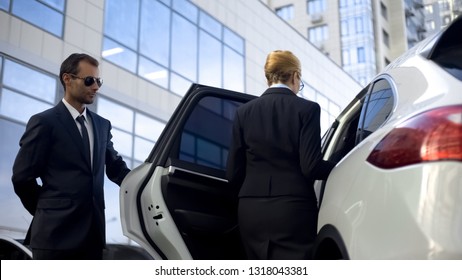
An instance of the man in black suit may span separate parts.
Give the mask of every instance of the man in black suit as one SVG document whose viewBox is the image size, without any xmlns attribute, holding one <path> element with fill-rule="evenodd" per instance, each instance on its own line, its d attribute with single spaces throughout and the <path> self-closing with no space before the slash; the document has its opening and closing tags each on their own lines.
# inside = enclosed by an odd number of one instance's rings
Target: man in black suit
<svg viewBox="0 0 462 280">
<path fill-rule="evenodd" d="M 102 82 L 99 76 L 98 61 L 87 54 L 72 54 L 61 64 L 60 79 L 65 91 L 64 98 L 54 107 L 31 117 L 27 125 L 26 130 L 20 141 L 20 149 L 14 163 L 12 181 L 16 192 L 24 206 L 33 217 L 25 242 L 31 246 L 34 259 L 102 259 L 102 251 L 105 245 L 105 209 L 103 188 L 105 167 L 109 179 L 119 185 L 130 170 L 122 158 L 113 147 L 110 122 L 87 109 L 86 105 L 93 103 Z M 38 185 L 37 178 L 41 178 L 42 186 Z"/>
<path fill-rule="evenodd" d="M 269 54 L 265 66 L 265 74 L 269 87 L 262 96 L 247 103 L 238 108 L 233 124 L 233 138 L 228 157 L 227 174 L 230 183 L 240 188 L 238 213 L 240 230 L 247 256 L 251 259 L 305 259 L 310 257 L 310 248 L 316 236 L 317 218 L 317 201 L 313 186 L 314 179 L 326 179 L 335 164 L 322 160 L 320 140 L 320 106 L 316 103 L 295 96 L 303 86 L 301 79 L 301 68 L 299 60 L 289 51 L 274 51 Z"/>
</svg>

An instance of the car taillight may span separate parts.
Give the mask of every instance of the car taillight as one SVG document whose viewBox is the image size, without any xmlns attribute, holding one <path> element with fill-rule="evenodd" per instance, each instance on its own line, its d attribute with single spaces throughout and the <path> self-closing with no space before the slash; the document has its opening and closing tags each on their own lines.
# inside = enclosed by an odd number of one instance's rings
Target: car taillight
<svg viewBox="0 0 462 280">
<path fill-rule="evenodd" d="M 454 106 L 442 107 L 422 113 L 407 120 L 395 128 L 382 139 L 367 158 L 367 161 L 375 166 L 386 169 L 396 168 L 418 163 L 431 161 L 448 160 L 462 161 L 462 105 L 456 105 Z"/>
</svg>

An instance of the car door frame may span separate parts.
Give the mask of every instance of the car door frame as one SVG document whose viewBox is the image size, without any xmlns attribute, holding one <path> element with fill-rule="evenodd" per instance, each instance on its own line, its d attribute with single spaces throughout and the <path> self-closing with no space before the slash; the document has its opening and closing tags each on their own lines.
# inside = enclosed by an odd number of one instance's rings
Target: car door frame
<svg viewBox="0 0 462 280">
<path fill-rule="evenodd" d="M 136 201 L 137 215 L 142 233 L 142 237 L 138 236 L 138 240 L 145 246 L 150 246 L 149 251 L 153 256 L 152 251 L 156 253 L 155 257 L 165 259 L 172 258 L 170 253 L 163 251 L 150 236 L 145 222 L 143 216 L 143 209 L 141 201 L 142 194 L 145 188 L 149 183 L 155 171 L 160 167 L 168 169 L 168 172 L 186 171 L 197 175 L 201 175 L 202 170 L 198 169 L 193 166 L 187 167 L 183 166 L 179 168 L 172 165 L 172 161 L 169 159 L 171 150 L 181 135 L 183 126 L 196 106 L 204 97 L 211 96 L 244 103 L 256 97 L 251 95 L 245 94 L 223 89 L 205 86 L 198 84 L 193 84 L 190 88 L 177 107 L 160 136 L 158 140 L 144 164 L 145 168 L 149 168 L 138 189 L 136 196 Z M 222 170 L 215 170 L 209 169 L 205 175 L 207 177 L 227 182 L 224 178 L 225 172 Z M 188 249 L 185 250 L 185 244 L 180 244 L 177 237 L 177 244 L 170 244 L 174 247 L 184 247 L 178 249 L 184 253 L 178 254 L 174 254 L 174 258 L 190 258 L 187 253 Z M 156 216 L 161 218 L 172 217 L 169 213 L 167 209 L 163 209 L 163 215 L 154 215 L 154 220 Z M 180 236 L 178 228 L 172 231 L 176 231 L 175 235 Z M 162 193 L 162 186 L 155 186 L 160 188 L 160 193 Z M 144 237 L 144 241 L 139 239 Z M 172 219 L 174 224 L 176 222 Z"/>
</svg>

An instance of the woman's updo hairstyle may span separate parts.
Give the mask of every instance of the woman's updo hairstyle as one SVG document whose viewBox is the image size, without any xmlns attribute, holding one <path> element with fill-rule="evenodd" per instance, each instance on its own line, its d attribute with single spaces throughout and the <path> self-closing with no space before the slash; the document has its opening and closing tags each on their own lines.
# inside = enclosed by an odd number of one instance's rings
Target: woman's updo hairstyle
<svg viewBox="0 0 462 280">
<path fill-rule="evenodd" d="M 268 54 L 266 62 L 264 67 L 265 75 L 267 80 L 268 86 L 279 82 L 286 83 L 294 72 L 299 72 L 301 76 L 301 68 L 299 59 L 290 51 L 276 50 Z"/>
</svg>

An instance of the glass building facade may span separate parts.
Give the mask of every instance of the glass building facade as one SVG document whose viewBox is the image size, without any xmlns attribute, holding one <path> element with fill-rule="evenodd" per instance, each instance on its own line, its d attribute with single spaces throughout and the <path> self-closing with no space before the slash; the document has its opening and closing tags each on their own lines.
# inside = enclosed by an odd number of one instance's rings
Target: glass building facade
<svg viewBox="0 0 462 280">
<path fill-rule="evenodd" d="M 86 52 L 100 60 L 101 76 L 105 81 L 97 100 L 88 108 L 111 121 L 114 146 L 132 169 L 141 164 L 149 154 L 175 107 L 192 83 L 199 83 L 257 95 L 261 94 L 266 86 L 262 70 L 265 57 L 269 50 L 280 48 L 277 42 L 277 36 L 263 32 L 269 26 L 257 24 L 272 23 L 278 18 L 259 1 L 144 0 L 112 0 L 90 1 L 43 0 L 39 1 L 21 0 L 0 0 L 0 101 L 0 233 L 6 233 L 15 238 L 23 238 L 32 218 L 22 206 L 12 187 L 11 180 L 13 161 L 19 149 L 19 141 L 31 116 L 56 105 L 65 95 L 58 76 L 60 63 L 72 52 Z M 313 50 L 306 52 L 298 51 L 302 60 L 321 65 L 314 71 L 310 68 L 304 69 L 305 90 L 300 95 L 320 103 L 322 110 L 322 131 L 326 130 L 359 87 L 355 81 L 332 62 L 324 59 L 322 54 Z M 106 179 L 105 188 L 108 243 L 130 243 L 122 234 L 119 218 L 119 187 Z M 278 36 L 290 36 L 288 49 L 306 50 L 307 40 L 284 24 Z M 225 156 L 217 142 L 212 145 L 203 141 L 199 143 L 201 155 L 184 154 L 185 157 L 199 157 L 214 149 L 223 155 L 208 163 L 223 166 Z M 250 24 L 244 20 L 254 20 L 260 17 L 256 24 Z M 332 77 L 323 77 L 322 73 L 332 73 Z M 324 79 L 336 82 L 324 84 Z M 231 10 L 231 6 L 239 11 Z"/>
<path fill-rule="evenodd" d="M 191 83 L 199 83 L 241 91 L 245 90 L 244 78 L 245 74 L 244 61 L 245 54 L 244 39 L 190 2 L 185 0 L 170 1 L 142 0 L 107 0 L 105 4 L 102 49 L 101 57 L 110 62 L 180 96 L 186 93 Z M 12 166 L 16 154 L 19 148 L 18 143 L 27 122 L 31 116 L 54 106 L 63 98 L 64 92 L 57 73 L 48 73 L 25 62 L 0 53 L 0 128 L 2 136 L 0 140 L 0 203 L 4 209 L 18 209 L 12 212 L 3 211 L 2 226 L 24 234 L 31 217 L 20 205 L 11 185 Z M 165 121 L 105 96 L 99 96 L 96 101 L 90 108 L 111 121 L 114 145 L 131 169 L 144 161 L 165 126 Z M 66 1 L 58 0 L 37 1 L 21 0 L 1 0 L 0 9 L 60 38 L 64 37 Z M 118 187 L 106 179 L 105 190 L 109 214 L 107 218 L 112 222 L 118 215 Z M 109 238 L 108 242 L 124 242 L 120 232 L 116 238 Z"/>
<path fill-rule="evenodd" d="M 371 1 L 363 0 L 340 0 L 339 3 L 340 27 L 342 52 L 342 67 L 356 79 L 361 85 L 365 86 L 376 74 L 375 46 L 373 22 L 373 11 Z"/>
</svg>

